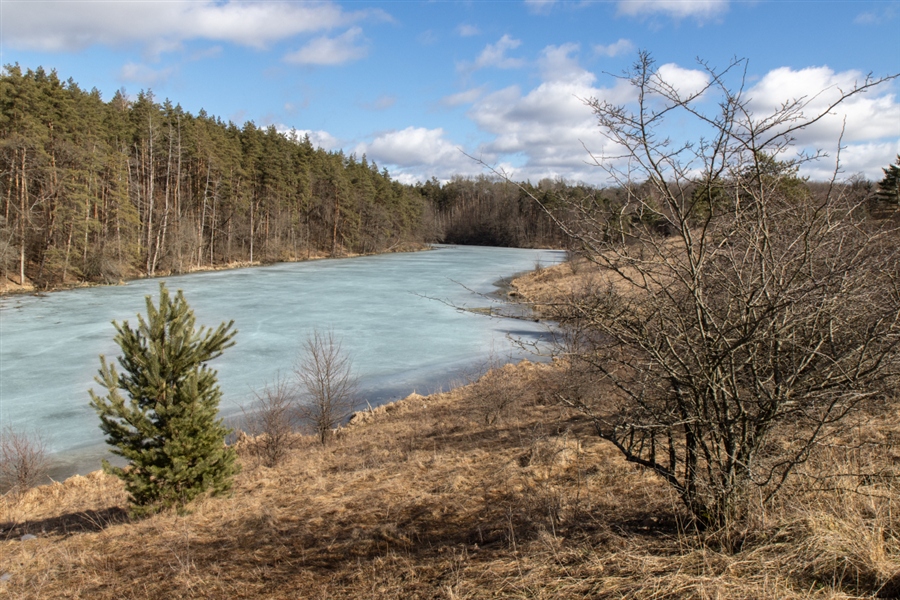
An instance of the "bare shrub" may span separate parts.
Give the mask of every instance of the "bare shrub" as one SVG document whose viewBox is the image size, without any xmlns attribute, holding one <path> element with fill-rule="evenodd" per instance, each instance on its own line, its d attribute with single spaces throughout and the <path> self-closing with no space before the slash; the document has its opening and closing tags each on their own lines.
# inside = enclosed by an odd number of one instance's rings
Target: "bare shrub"
<svg viewBox="0 0 900 600">
<path fill-rule="evenodd" d="M 105 283 L 114 283 L 120 281 L 127 276 L 127 265 L 113 256 L 111 248 L 98 248 L 87 253 L 81 271 L 82 275 L 87 279 L 93 281 L 101 281 Z"/>
<path fill-rule="evenodd" d="M 299 409 L 300 416 L 313 429 L 321 444 L 327 444 L 335 428 L 351 414 L 355 405 L 358 383 L 349 357 L 343 350 L 341 341 L 332 330 L 324 331 L 316 330 L 306 338 L 294 371 L 302 397 Z"/>
<path fill-rule="evenodd" d="M 27 433 L 15 430 L 10 425 L 0 430 L 0 491 L 19 495 L 38 484 L 47 477 L 48 461 L 45 441 L 41 435 L 34 433 Z"/>
<path fill-rule="evenodd" d="M 284 378 L 279 377 L 273 384 L 268 384 L 259 392 L 255 394 L 256 402 L 249 408 L 242 407 L 246 432 L 251 438 L 247 443 L 251 452 L 260 463 L 271 469 L 281 463 L 296 446 L 297 440 L 296 432 L 300 424 L 299 408 L 295 388 Z"/>
<path fill-rule="evenodd" d="M 620 106 L 596 100 L 588 101 L 605 135 L 618 146 L 625 161 L 596 160 L 618 187 L 606 201 L 571 199 L 557 219 L 584 257 L 601 267 L 606 277 L 557 307 L 556 318 L 576 330 L 575 341 L 565 352 L 579 385 L 559 391 L 557 399 L 589 416 L 597 435 L 613 444 L 628 461 L 651 470 L 672 486 L 700 527 L 720 527 L 746 513 L 750 496 L 770 502 L 796 467 L 808 460 L 818 441 L 840 431 L 844 418 L 888 393 L 900 372 L 900 256 L 895 251 L 897 232 L 887 223 L 869 219 L 848 189 L 835 181 L 815 193 L 797 173 L 801 164 L 821 157 L 822 153 L 788 155 L 796 133 L 820 120 L 842 102 L 884 81 L 867 78 L 850 89 L 837 91 L 825 110 L 815 109 L 812 96 L 791 100 L 763 115 L 754 114 L 740 75 L 746 64 L 738 59 L 722 71 L 700 64 L 707 72 L 707 84 L 687 94 L 671 83 L 644 52 L 624 79 L 634 89 L 635 105 Z M 695 119 L 707 132 L 705 139 L 680 144 L 667 137 L 670 119 Z M 704 113 L 715 95 L 718 109 Z M 740 85 L 735 89 L 726 82 L 736 75 Z"/>
</svg>

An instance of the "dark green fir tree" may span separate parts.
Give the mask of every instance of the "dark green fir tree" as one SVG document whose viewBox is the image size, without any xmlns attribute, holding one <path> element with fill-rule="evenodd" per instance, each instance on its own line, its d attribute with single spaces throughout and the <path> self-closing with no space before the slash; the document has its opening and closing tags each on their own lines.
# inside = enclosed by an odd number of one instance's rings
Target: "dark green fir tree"
<svg viewBox="0 0 900 600">
<path fill-rule="evenodd" d="M 123 479 L 136 514 L 149 514 L 168 507 L 181 507 L 205 491 L 215 494 L 228 490 L 237 469 L 234 450 L 225 445 L 225 437 L 229 432 L 217 414 L 222 393 L 218 385 L 216 372 L 204 364 L 234 344 L 233 321 L 215 329 L 195 328 L 195 316 L 179 290 L 172 300 L 165 284 L 160 284 L 159 307 L 155 307 L 150 296 L 146 297 L 147 319 L 138 314 L 138 326 L 133 329 L 128 322 L 113 324 L 117 331 L 115 340 L 124 354 L 117 359 L 122 369 L 121 375 L 101 354 L 101 367 L 96 381 L 108 391 L 104 398 L 91 391 L 91 405 L 98 413 L 107 443 L 114 447 L 112 452 L 129 460 L 126 468 L 115 467 L 104 461 L 104 470 Z"/>
<path fill-rule="evenodd" d="M 891 204 L 900 205 L 900 154 L 894 164 L 882 169 L 885 175 L 881 182 L 879 182 L 876 196 L 883 201 Z"/>
</svg>

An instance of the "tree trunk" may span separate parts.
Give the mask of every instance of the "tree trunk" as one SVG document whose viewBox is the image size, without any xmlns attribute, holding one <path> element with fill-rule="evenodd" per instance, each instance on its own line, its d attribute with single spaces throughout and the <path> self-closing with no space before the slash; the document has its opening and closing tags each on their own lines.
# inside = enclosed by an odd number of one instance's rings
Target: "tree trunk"
<svg viewBox="0 0 900 600">
<path fill-rule="evenodd" d="M 20 201 L 19 230 L 20 236 L 19 271 L 20 285 L 24 287 L 25 283 L 26 238 L 26 221 L 25 217 L 26 213 L 27 195 L 26 160 L 26 155 L 27 151 L 23 148 L 22 153 L 20 177 Z"/>
</svg>

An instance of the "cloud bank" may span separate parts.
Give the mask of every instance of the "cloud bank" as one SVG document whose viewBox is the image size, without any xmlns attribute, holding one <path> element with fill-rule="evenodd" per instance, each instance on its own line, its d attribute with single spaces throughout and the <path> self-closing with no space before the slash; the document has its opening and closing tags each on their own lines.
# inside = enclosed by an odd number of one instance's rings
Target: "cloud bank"
<svg viewBox="0 0 900 600">
<path fill-rule="evenodd" d="M 334 2 L 280 2 L 265 0 L 250 2 L 231 0 L 220 2 L 209 0 L 172 0 L 165 2 L 81 2 L 66 0 L 44 0 L 40 2 L 11 2 L 5 4 L 0 32 L 5 45 L 19 49 L 60 52 L 79 51 L 94 45 L 121 46 L 135 44 L 145 45 L 152 51 L 161 52 L 179 48 L 187 40 L 202 40 L 231 43 L 252 48 L 265 48 L 274 43 L 301 34 L 312 34 L 350 26 L 368 18 L 388 18 L 379 10 L 347 11 Z"/>
<path fill-rule="evenodd" d="M 608 183 L 595 161 L 612 161 L 622 153 L 599 129 L 587 101 L 593 98 L 634 109 L 635 91 L 625 80 L 613 80 L 607 88 L 598 84 L 597 75 L 580 65 L 578 44 L 546 46 L 530 66 L 540 75 L 540 82 L 528 90 L 515 85 L 493 90 L 483 86 L 445 97 L 440 104 L 448 108 L 468 106 L 466 117 L 478 128 L 480 141 L 454 142 L 444 129 L 409 128 L 379 134 L 356 148 L 380 163 L 395 168 L 403 181 L 423 181 L 433 176 L 446 180 L 455 174 L 481 174 L 486 169 L 463 153 L 479 158 L 488 164 L 503 168 L 513 179 L 537 181 L 544 178 L 560 178 L 602 185 Z M 823 150 L 832 157 L 805 166 L 802 173 L 820 181 L 830 177 L 843 128 L 842 173 L 847 176 L 860 172 L 874 181 L 881 178 L 880 166 L 889 165 L 900 150 L 900 104 L 889 86 L 851 97 L 816 124 L 796 133 L 795 149 Z M 784 67 L 766 72 L 743 94 L 754 119 L 764 119 L 780 109 L 783 103 L 799 97 L 808 101 L 805 112 L 807 117 L 824 112 L 840 92 L 864 81 L 864 75 L 855 71 L 836 72 L 826 66 L 796 70 Z M 669 63 L 658 66 L 657 75 L 683 97 L 702 91 L 711 81 L 706 71 Z M 697 138 L 699 131 L 680 129 L 694 119 L 672 113 L 677 122 L 672 134 L 684 141 Z M 714 114 L 719 110 L 712 90 L 697 99 L 699 108 Z M 816 96 L 809 96 L 810 90 L 824 90 Z"/>
</svg>

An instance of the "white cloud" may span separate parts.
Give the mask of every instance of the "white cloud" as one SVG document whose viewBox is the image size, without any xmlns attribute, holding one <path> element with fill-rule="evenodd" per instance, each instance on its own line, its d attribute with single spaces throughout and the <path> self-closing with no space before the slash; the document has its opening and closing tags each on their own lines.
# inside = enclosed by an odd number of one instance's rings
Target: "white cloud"
<svg viewBox="0 0 900 600">
<path fill-rule="evenodd" d="M 881 180 L 884 175 L 882 169 L 895 162 L 896 158 L 900 153 L 900 139 L 888 142 L 850 144 L 840 152 L 840 171 L 838 179 L 843 180 L 848 178 L 855 174 L 860 173 L 870 180 L 876 182 Z M 807 176 L 816 181 L 827 181 L 832 177 L 837 156 L 836 148 L 829 152 L 830 156 L 815 162 L 804 164 L 800 171 L 801 175 Z"/>
<path fill-rule="evenodd" d="M 292 64 L 315 65 L 336 65 L 360 59 L 366 56 L 368 50 L 363 46 L 358 45 L 362 37 L 362 30 L 357 26 L 336 37 L 321 36 L 312 40 L 299 50 L 285 55 L 284 60 Z"/>
<path fill-rule="evenodd" d="M 436 32 L 430 29 L 420 33 L 416 38 L 420 44 L 425 46 L 429 46 L 437 44 L 440 40 L 440 38 Z"/>
<path fill-rule="evenodd" d="M 573 43 L 569 43 L 559 46 L 548 46 L 543 49 L 537 63 L 544 81 L 573 81 L 588 76 L 592 81 L 593 75 L 585 71 L 579 64 L 576 58 L 571 56 L 579 51 L 580 45 Z"/>
<path fill-rule="evenodd" d="M 677 93 L 682 98 L 687 98 L 694 94 L 698 93 L 702 90 L 709 84 L 710 80 L 708 73 L 700 70 L 682 68 L 673 63 L 668 63 L 660 66 L 657 70 L 657 80 L 668 88 Z"/>
<path fill-rule="evenodd" d="M 170 38 L 159 38 L 149 42 L 144 46 L 142 54 L 145 60 L 153 62 L 157 62 L 162 54 L 180 52 L 185 48 L 182 40 Z"/>
<path fill-rule="evenodd" d="M 418 127 L 409 127 L 402 130 L 385 132 L 378 135 L 370 142 L 359 144 L 354 151 L 358 155 L 366 154 L 368 158 L 382 165 L 392 165 L 391 174 L 398 180 L 405 183 L 412 183 L 429 179 L 433 176 L 442 179 L 448 179 L 455 175 L 478 174 L 480 170 L 476 163 L 466 156 L 457 145 L 447 140 L 445 131 L 441 128 L 433 129 Z"/>
<path fill-rule="evenodd" d="M 617 104 L 627 103 L 634 95 L 621 81 L 611 88 L 597 88 L 595 76 L 577 65 L 570 55 L 577 47 L 566 45 L 560 47 L 548 46 L 541 55 L 545 67 L 554 64 L 564 66 L 568 76 L 564 78 L 551 77 L 525 94 L 515 85 L 488 95 L 474 105 L 468 114 L 481 130 L 493 137 L 481 147 L 486 154 L 498 156 L 512 176 L 518 179 L 564 178 L 569 180 L 601 182 L 603 175 L 598 168 L 586 164 L 590 159 L 589 151 L 596 155 L 616 154 L 612 145 L 599 131 L 592 111 L 584 102 L 591 98 L 601 98 Z"/>
<path fill-rule="evenodd" d="M 728 10 L 729 0 L 620 0 L 618 4 L 618 10 L 620 14 L 631 16 L 646 16 L 658 14 L 664 14 L 678 19 L 692 17 L 702 22 L 716 18 Z"/>
<path fill-rule="evenodd" d="M 193 61 L 197 61 L 215 58 L 221 55 L 223 51 L 223 47 L 220 45 L 216 45 L 194 52 L 189 56 L 189 60 Z"/>
<path fill-rule="evenodd" d="M 623 38 L 611 44 L 607 45 L 594 45 L 593 48 L 595 53 L 600 56 L 613 57 L 632 52 L 635 48 L 634 44 L 628 40 Z"/>
<path fill-rule="evenodd" d="M 486 95 L 476 101 L 468 114 L 481 131 L 491 136 L 479 149 L 507 165 L 513 177 L 535 181 L 546 176 L 602 183 L 605 173 L 589 163 L 592 155 L 607 162 L 620 154 L 619 149 L 600 133 L 593 114 L 583 100 L 594 98 L 616 105 L 634 106 L 635 92 L 627 82 L 619 80 L 609 88 L 598 87 L 594 74 L 580 67 L 576 59 L 578 46 L 568 44 L 545 47 L 538 62 L 544 76 L 542 83 L 528 91 L 512 86 Z M 796 134 L 798 149 L 822 148 L 833 157 L 805 166 L 803 173 L 817 179 L 829 178 L 842 125 L 846 121 L 841 158 L 843 174 L 850 175 L 861 172 L 871 179 L 880 178 L 880 168 L 892 162 L 900 149 L 900 105 L 888 87 L 850 98 L 819 123 Z M 785 101 L 808 94 L 813 90 L 827 90 L 810 101 L 806 115 L 810 116 L 824 111 L 839 93 L 864 80 L 860 73 L 852 71 L 837 73 L 825 67 L 798 70 L 776 69 L 763 76 L 745 95 L 756 119 L 764 118 L 779 109 Z M 658 76 L 683 96 L 698 92 L 709 83 L 709 75 L 703 70 L 682 68 L 672 62 L 659 67 Z M 670 134 L 683 141 L 698 139 L 705 131 L 687 115 L 674 113 L 668 124 Z M 715 110 L 713 102 L 701 98 L 699 106 Z"/>
<path fill-rule="evenodd" d="M 491 67 L 505 69 L 509 69 L 518 68 L 524 66 L 525 61 L 521 59 L 513 58 L 507 56 L 508 51 L 516 49 L 521 45 L 521 41 L 513 38 L 507 34 L 502 37 L 496 44 L 488 44 L 477 58 L 474 63 L 461 65 L 462 70 L 474 70 Z"/>
<path fill-rule="evenodd" d="M 510 87 L 489 95 L 477 103 L 470 113 L 471 118 L 481 129 L 494 135 L 494 140 L 486 146 L 493 151 L 507 153 L 521 153 L 532 156 L 549 152 L 557 155 L 560 146 L 579 147 L 579 159 L 584 160 L 584 151 L 579 140 L 595 137 L 597 131 L 591 111 L 582 99 L 601 94 L 601 91 L 576 83 L 546 82 L 524 95 L 517 87 Z"/>
<path fill-rule="evenodd" d="M 881 10 L 872 10 L 861 13 L 854 19 L 854 23 L 860 25 L 884 25 L 894 20 L 900 12 L 900 2 L 892 2 L 878 8 Z"/>
<path fill-rule="evenodd" d="M 153 69 L 145 65 L 128 62 L 120 70 L 118 76 L 121 81 L 132 83 L 136 83 L 147 88 L 154 87 L 166 82 L 175 72 L 175 68 Z"/>
<path fill-rule="evenodd" d="M 525 3 L 531 13 L 532 12 L 538 14 L 548 14 L 550 11 L 557 2 L 557 0 L 525 0 Z"/>
<path fill-rule="evenodd" d="M 378 136 L 370 143 L 362 146 L 366 154 L 379 162 L 400 166 L 423 165 L 436 165 L 453 158 L 460 153 L 458 148 L 444 139 L 445 132 L 442 128 L 432 129 L 417 127 L 408 127 L 402 130 L 386 132 Z"/>
<path fill-rule="evenodd" d="M 840 104 L 820 121 L 795 135 L 798 145 L 812 147 L 835 148 L 843 128 L 843 143 L 870 142 L 891 137 L 900 137 L 900 105 L 888 85 L 884 85 L 851 97 Z M 798 99 L 807 103 L 802 116 L 808 118 L 824 113 L 829 105 L 837 100 L 839 96 L 865 81 L 865 75 L 857 71 L 835 72 L 827 67 L 812 67 L 799 70 L 783 67 L 769 72 L 747 92 L 749 106 L 756 121 L 772 116 L 780 110 L 783 103 Z"/>
<path fill-rule="evenodd" d="M 470 24 L 460 24 L 456 30 L 457 34 L 462 37 L 472 37 L 480 34 L 480 31 L 478 27 Z"/>
<path fill-rule="evenodd" d="M 182 41 L 201 39 L 232 43 L 257 48 L 300 34 L 308 34 L 346 26 L 367 18 L 386 19 L 385 13 L 376 10 L 347 12 L 334 2 L 283 2 L 264 0 L 258 2 L 202 0 L 172 0 L 165 2 L 75 2 L 64 0 L 47 0 L 39 2 L 12 2 L 4 4 L 0 35 L 6 45 L 14 48 L 45 51 L 70 51 L 83 49 L 97 44 L 117 46 L 135 43 L 147 46 L 152 53 L 180 47 Z"/>
<path fill-rule="evenodd" d="M 868 11 L 869 12 L 864 12 L 857 15 L 854 20 L 854 23 L 860 25 L 869 25 L 878 24 L 880 20 L 879 16 L 876 12 Z"/>
<path fill-rule="evenodd" d="M 474 102 L 484 94 L 486 88 L 483 86 L 471 89 L 444 97 L 440 102 L 441 105 L 449 107 L 454 107 Z"/>
<path fill-rule="evenodd" d="M 298 139 L 302 140 L 304 136 L 309 136 L 310 140 L 314 147 L 321 148 L 327 151 L 335 150 L 341 147 L 341 142 L 327 131 L 319 130 L 296 130 Z M 283 133 L 287 133 L 289 131 L 282 128 L 278 129 Z"/>
<path fill-rule="evenodd" d="M 542 74 L 542 82 L 531 88 L 511 86 L 489 93 L 477 88 L 444 98 L 444 105 L 473 104 L 466 115 L 480 129 L 482 142 L 466 145 L 466 152 L 496 166 L 515 179 L 537 181 L 546 177 L 603 184 L 608 182 L 605 171 L 592 163 L 595 159 L 627 169 L 627 164 L 617 159 L 622 149 L 603 136 L 586 101 L 592 98 L 635 109 L 636 93 L 627 81 L 616 80 L 607 87 L 599 86 L 595 75 L 579 65 L 577 44 L 544 47 L 536 63 Z M 843 175 L 848 176 L 861 172 L 870 179 L 880 179 L 880 168 L 892 163 L 900 149 L 900 108 L 889 87 L 852 98 L 825 121 L 797 135 L 800 148 L 819 145 L 833 156 L 805 166 L 801 172 L 817 180 L 828 179 L 834 166 L 834 156 L 844 114 L 848 118 L 841 156 Z M 434 172 L 440 179 L 456 173 L 484 172 L 475 161 L 457 155 L 443 130 L 412 128 L 380 136 L 367 148 L 370 156 L 380 152 L 379 163 L 399 165 L 399 175 L 411 181 L 427 179 Z M 813 90 L 830 89 L 810 103 L 810 110 L 823 111 L 839 87 L 846 90 L 863 77 L 855 72 L 835 73 L 826 67 L 799 70 L 777 69 L 766 74 L 744 95 L 756 118 L 764 118 L 792 96 L 801 96 Z M 710 78 L 705 71 L 667 63 L 658 68 L 658 76 L 684 97 L 705 88 Z M 672 113 L 662 133 L 672 135 L 675 143 L 698 139 L 709 131 L 685 113 Z M 716 112 L 715 98 L 699 98 L 697 107 Z"/>
<path fill-rule="evenodd" d="M 490 92 L 483 88 L 470 89 L 444 98 L 441 103 L 446 106 L 471 105 L 466 115 L 481 133 L 464 144 L 466 153 L 502 170 L 515 179 L 537 181 L 546 177 L 602 184 L 608 183 L 606 172 L 593 164 L 594 159 L 628 168 L 619 158 L 623 150 L 603 135 L 586 100 L 595 99 L 635 109 L 636 93 L 626 80 L 614 80 L 606 87 L 599 85 L 595 75 L 578 64 L 578 45 L 545 46 L 535 64 L 543 78 L 539 84 L 529 88 L 511 86 Z M 900 149 L 900 108 L 891 90 L 886 88 L 851 98 L 825 121 L 798 135 L 798 147 L 821 147 L 833 156 L 805 166 L 800 172 L 817 180 L 830 178 L 840 128 L 846 114 L 847 126 L 841 156 L 843 176 L 861 173 L 873 180 L 880 179 L 880 168 L 892 163 Z M 357 146 L 357 154 L 365 153 L 379 164 L 390 165 L 398 180 L 411 183 L 432 177 L 447 179 L 456 174 L 468 175 L 486 172 L 483 167 L 460 152 L 445 130 L 411 127 L 376 135 L 371 142 Z M 757 119 L 775 112 L 789 97 L 806 95 L 811 90 L 830 89 L 810 103 L 810 110 L 823 110 L 839 88 L 846 90 L 863 77 L 855 72 L 836 73 L 824 67 L 798 70 L 776 69 L 764 75 L 744 96 Z M 710 81 L 707 72 L 667 63 L 658 68 L 658 76 L 684 96 L 702 89 Z M 698 139 L 706 130 L 685 113 L 673 113 L 665 126 L 674 143 Z M 715 98 L 700 99 L 697 107 L 716 112 Z"/>
<path fill-rule="evenodd" d="M 370 102 L 361 104 L 362 107 L 368 110 L 379 111 L 387 110 L 395 105 L 397 100 L 396 96 L 388 95 L 383 95 Z"/>
</svg>

